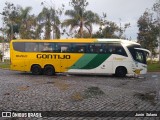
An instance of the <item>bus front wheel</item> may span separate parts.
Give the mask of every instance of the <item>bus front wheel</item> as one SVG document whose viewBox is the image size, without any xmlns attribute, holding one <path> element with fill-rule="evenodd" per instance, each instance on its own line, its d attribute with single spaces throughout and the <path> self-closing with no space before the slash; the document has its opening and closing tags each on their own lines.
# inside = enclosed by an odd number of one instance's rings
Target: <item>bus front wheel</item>
<svg viewBox="0 0 160 120">
<path fill-rule="evenodd" d="M 32 65 L 31 70 L 31 71 L 33 75 L 38 75 L 42 74 L 42 70 L 40 66 L 41 65 Z"/>
<path fill-rule="evenodd" d="M 122 67 L 117 67 L 116 70 L 115 75 L 118 77 L 125 77 L 127 73 L 127 72 L 126 68 L 121 66 Z"/>
<path fill-rule="evenodd" d="M 44 73 L 44 75 L 46 75 L 50 76 L 55 74 L 55 70 L 53 66 L 49 65 L 48 65 L 46 66 L 45 66 L 43 71 Z"/>
</svg>

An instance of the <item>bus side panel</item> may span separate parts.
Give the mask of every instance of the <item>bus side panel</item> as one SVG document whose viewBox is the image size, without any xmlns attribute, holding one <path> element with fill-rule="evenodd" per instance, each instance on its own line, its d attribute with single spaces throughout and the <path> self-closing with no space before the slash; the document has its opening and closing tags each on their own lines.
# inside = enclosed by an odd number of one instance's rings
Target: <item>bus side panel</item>
<svg viewBox="0 0 160 120">
<path fill-rule="evenodd" d="M 16 59 L 17 60 L 12 60 L 11 67 L 10 69 L 12 70 L 25 71 L 25 66 L 24 61 Z M 14 61 L 14 62 L 13 63 L 13 61 Z"/>
<path fill-rule="evenodd" d="M 64 58 L 65 59 L 60 59 L 60 62 L 61 68 L 60 72 L 66 72 L 72 67 L 76 67 L 77 68 L 81 66 L 75 66 L 77 65 L 76 62 L 81 58 L 83 58 L 81 57 L 85 55 L 82 53 L 77 54 L 73 53 L 68 53 L 70 54 L 64 53 L 59 54 L 62 55 L 60 56 Z"/>
<path fill-rule="evenodd" d="M 61 68 L 60 67 L 60 60 L 55 59 L 51 58 L 50 59 L 50 54 L 52 53 L 32 53 L 30 54 L 28 53 L 29 56 L 25 63 L 26 64 L 25 71 L 30 71 L 31 70 L 31 66 L 36 64 L 40 65 L 42 69 L 46 66 L 44 65 L 51 65 L 55 68 L 55 72 L 60 72 Z M 56 53 L 55 55 L 57 55 Z"/>
<path fill-rule="evenodd" d="M 96 73 L 101 74 L 112 73 L 112 63 L 111 54 L 85 54 L 77 61 L 76 61 L 74 65 L 70 67 L 71 68 L 67 71 L 70 73 Z"/>
<path fill-rule="evenodd" d="M 95 73 L 102 74 L 112 74 L 113 72 L 113 63 L 112 58 L 113 60 L 112 54 L 109 58 L 104 61 L 101 65 L 96 68 L 95 69 Z"/>
<path fill-rule="evenodd" d="M 116 68 L 121 66 L 126 68 L 127 69 L 127 73 L 130 74 L 132 73 L 132 68 L 131 67 L 132 63 L 130 59 L 127 57 L 119 55 L 113 55 L 113 74 L 114 72 L 115 74 Z"/>
<path fill-rule="evenodd" d="M 18 52 L 14 52 L 14 54 L 11 53 L 11 64 L 10 69 L 12 70 L 25 71 L 25 61 L 27 56 L 23 54 L 21 54 Z"/>
</svg>

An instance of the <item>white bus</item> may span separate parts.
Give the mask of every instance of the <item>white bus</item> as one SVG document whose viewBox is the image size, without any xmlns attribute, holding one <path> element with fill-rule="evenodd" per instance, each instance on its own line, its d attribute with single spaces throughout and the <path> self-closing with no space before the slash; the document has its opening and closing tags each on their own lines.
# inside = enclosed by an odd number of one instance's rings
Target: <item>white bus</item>
<svg viewBox="0 0 160 120">
<path fill-rule="evenodd" d="M 39 75 L 39 74 L 52 75 L 55 73 L 64 72 L 71 73 L 94 74 L 115 74 L 116 76 L 123 77 L 127 74 L 146 74 L 147 70 L 146 55 L 145 53 L 150 51 L 145 49 L 141 48 L 140 44 L 133 42 L 125 40 L 115 39 L 66 39 L 64 40 L 12 40 L 10 46 L 11 66 L 11 70 L 30 71 L 34 74 Z"/>
</svg>

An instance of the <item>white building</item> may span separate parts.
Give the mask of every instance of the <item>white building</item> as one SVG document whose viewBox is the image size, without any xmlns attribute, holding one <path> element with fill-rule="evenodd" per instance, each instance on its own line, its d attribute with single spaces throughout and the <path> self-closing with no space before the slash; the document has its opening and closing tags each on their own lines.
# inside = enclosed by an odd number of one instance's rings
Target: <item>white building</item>
<svg viewBox="0 0 160 120">
<path fill-rule="evenodd" d="M 10 59 L 10 52 L 9 43 L 0 43 L 0 51 L 3 56 L 2 60 L 9 59 Z"/>
</svg>

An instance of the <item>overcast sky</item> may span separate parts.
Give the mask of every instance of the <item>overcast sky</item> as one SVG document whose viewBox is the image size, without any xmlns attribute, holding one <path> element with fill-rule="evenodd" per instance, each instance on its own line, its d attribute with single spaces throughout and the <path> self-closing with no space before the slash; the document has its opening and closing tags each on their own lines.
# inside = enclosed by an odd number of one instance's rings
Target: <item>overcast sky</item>
<svg viewBox="0 0 160 120">
<path fill-rule="evenodd" d="M 107 18 L 108 20 L 116 22 L 118 24 L 120 24 L 120 19 L 121 21 L 121 23 L 130 23 L 131 25 L 131 27 L 130 28 L 126 30 L 126 36 L 129 38 L 136 39 L 137 37 L 138 28 L 137 27 L 137 21 L 139 18 L 144 12 L 146 8 L 152 8 L 153 4 L 157 1 L 155 0 L 87 0 L 89 3 L 87 10 L 91 10 L 99 14 L 100 15 L 102 15 L 102 13 L 107 13 Z M 42 9 L 41 2 L 45 1 L 43 0 L 1 0 L 0 5 L 0 12 L 2 12 L 6 1 L 13 3 L 15 4 L 13 5 L 21 5 L 22 7 L 31 6 L 32 8 L 32 12 L 30 13 L 38 14 Z M 50 5 L 52 5 L 50 1 L 54 1 L 55 6 L 56 8 L 60 7 L 62 3 L 65 4 L 66 8 L 65 6 L 66 9 L 70 9 L 69 5 L 69 1 L 71 0 L 44 0 Z M 2 15 L 0 15 L 0 27 L 2 27 L 2 19 L 1 21 Z"/>
</svg>

